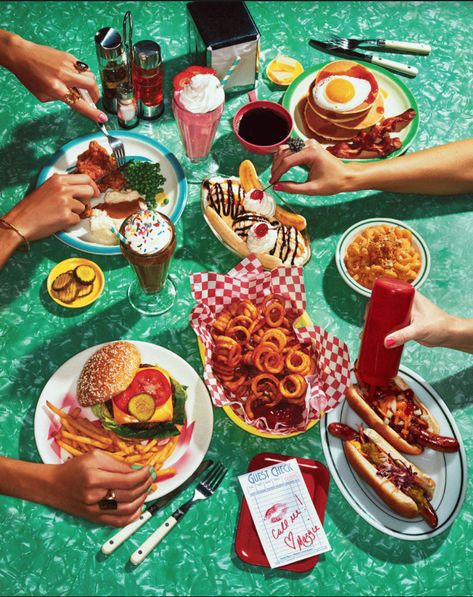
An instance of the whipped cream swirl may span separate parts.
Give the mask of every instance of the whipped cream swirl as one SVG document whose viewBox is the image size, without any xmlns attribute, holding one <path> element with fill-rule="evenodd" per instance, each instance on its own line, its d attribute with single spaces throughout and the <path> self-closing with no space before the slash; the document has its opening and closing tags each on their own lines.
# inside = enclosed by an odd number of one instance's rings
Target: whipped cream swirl
<svg viewBox="0 0 473 597">
<path fill-rule="evenodd" d="M 262 215 L 270 219 L 274 216 L 276 209 L 276 204 L 274 198 L 267 193 L 257 189 L 250 189 L 246 194 L 244 202 L 244 207 L 246 211 L 257 213 Z"/>
<path fill-rule="evenodd" d="M 186 109 L 193 113 L 205 113 L 214 110 L 224 102 L 224 91 L 218 78 L 211 74 L 197 74 L 192 77 L 190 82 L 180 93 L 180 101 Z"/>
<path fill-rule="evenodd" d="M 173 236 L 173 231 L 170 223 L 159 212 L 152 210 L 142 210 L 129 217 L 125 222 L 121 230 L 130 248 L 137 253 L 144 255 L 156 253 L 165 248 L 171 243 Z"/>
<path fill-rule="evenodd" d="M 253 225 L 248 232 L 247 243 L 248 248 L 251 252 L 258 253 L 265 253 L 271 250 L 276 245 L 278 234 L 277 230 L 264 222 L 260 222 Z"/>
</svg>

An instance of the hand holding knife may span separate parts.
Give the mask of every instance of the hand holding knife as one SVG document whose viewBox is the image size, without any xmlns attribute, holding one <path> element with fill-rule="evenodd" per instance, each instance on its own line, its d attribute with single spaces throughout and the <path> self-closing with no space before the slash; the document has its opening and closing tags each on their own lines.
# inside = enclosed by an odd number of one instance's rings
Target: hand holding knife
<svg viewBox="0 0 473 597">
<path fill-rule="evenodd" d="M 168 494 L 150 503 L 149 504 L 146 511 L 135 521 L 124 527 L 117 533 L 110 538 L 107 542 L 102 545 L 101 552 L 106 555 L 110 555 L 140 528 L 153 516 L 170 502 L 175 497 L 183 491 L 198 477 L 213 464 L 213 460 L 204 460 L 192 475 L 187 480 L 174 490 Z"/>
<path fill-rule="evenodd" d="M 368 62 L 409 76 L 414 77 L 418 74 L 418 69 L 412 66 L 381 57 L 352 50 L 338 48 L 333 46 L 332 44 L 311 39 L 308 43 L 313 47 L 320 50 L 328 51 L 338 56 L 356 59 Z"/>
</svg>

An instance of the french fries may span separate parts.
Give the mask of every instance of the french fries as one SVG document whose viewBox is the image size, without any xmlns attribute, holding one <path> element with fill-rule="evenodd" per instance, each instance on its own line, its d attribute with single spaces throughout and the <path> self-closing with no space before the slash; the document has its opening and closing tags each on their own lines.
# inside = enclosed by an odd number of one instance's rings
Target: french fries
<svg viewBox="0 0 473 597">
<path fill-rule="evenodd" d="M 68 413 L 56 407 L 47 400 L 47 407 L 60 418 L 61 425 L 55 437 L 56 443 L 73 457 L 82 455 L 96 448 L 100 449 L 111 456 L 130 465 L 153 466 L 157 476 L 157 480 L 170 478 L 176 474 L 174 467 L 162 468 L 164 464 L 174 451 L 180 435 L 172 436 L 164 445 L 159 439 L 145 440 L 132 440 L 121 438 L 114 433 L 96 425 L 87 419 L 81 416 L 81 411 L 77 407 Z M 151 487 L 155 489 L 156 483 Z"/>
</svg>

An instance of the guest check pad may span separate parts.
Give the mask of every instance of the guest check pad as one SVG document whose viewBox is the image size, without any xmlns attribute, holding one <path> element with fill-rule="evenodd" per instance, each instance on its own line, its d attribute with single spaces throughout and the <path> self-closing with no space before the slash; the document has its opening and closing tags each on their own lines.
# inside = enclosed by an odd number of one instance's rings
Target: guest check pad
<svg viewBox="0 0 473 597">
<path fill-rule="evenodd" d="M 290 459 L 238 477 L 259 537 L 271 568 L 281 567 L 328 551 L 331 549 L 319 518 L 309 494 L 296 459 Z"/>
</svg>

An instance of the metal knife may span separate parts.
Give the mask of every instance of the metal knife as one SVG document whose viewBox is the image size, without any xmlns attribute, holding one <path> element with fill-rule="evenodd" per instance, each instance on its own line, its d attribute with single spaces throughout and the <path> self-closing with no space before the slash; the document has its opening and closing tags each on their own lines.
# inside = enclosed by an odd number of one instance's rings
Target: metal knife
<svg viewBox="0 0 473 597">
<path fill-rule="evenodd" d="M 415 77 L 418 73 L 418 69 L 412 66 L 381 57 L 352 50 L 347 50 L 336 47 L 326 42 L 323 42 L 311 39 L 308 44 L 317 49 L 327 51 L 336 55 L 343 57 L 356 59 L 368 62 L 400 73 L 408 76 Z"/>
<path fill-rule="evenodd" d="M 146 511 L 135 521 L 123 528 L 102 545 L 101 552 L 106 555 L 110 555 L 153 516 L 161 509 L 165 506 L 175 497 L 183 491 L 198 477 L 213 464 L 213 460 L 204 460 L 196 470 L 187 480 L 174 490 L 168 494 L 149 503 Z"/>
</svg>

